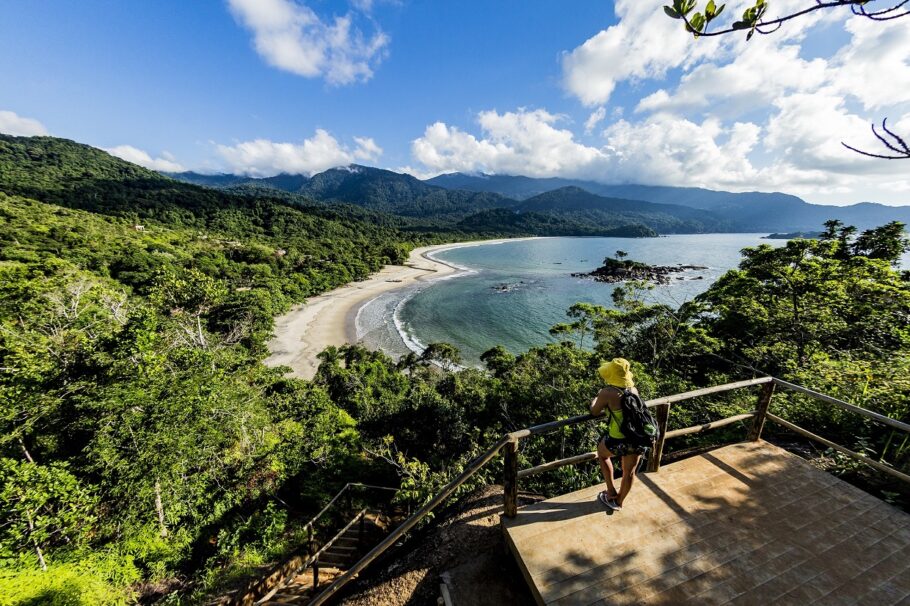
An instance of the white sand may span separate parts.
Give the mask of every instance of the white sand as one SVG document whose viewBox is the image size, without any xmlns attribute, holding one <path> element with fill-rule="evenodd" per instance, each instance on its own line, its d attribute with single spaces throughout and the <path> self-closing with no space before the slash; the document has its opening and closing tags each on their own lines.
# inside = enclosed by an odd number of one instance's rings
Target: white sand
<svg viewBox="0 0 910 606">
<path fill-rule="evenodd" d="M 305 303 L 296 306 L 289 312 L 275 319 L 275 337 L 267 344 L 271 355 L 263 362 L 270 367 L 287 366 L 292 369 L 291 376 L 309 379 L 315 375 L 319 362 L 316 355 L 330 345 L 339 346 L 357 341 L 354 320 L 359 309 L 380 294 L 405 287 L 417 281 L 431 280 L 455 273 L 458 269 L 445 263 L 431 259 L 427 255 L 432 252 L 482 244 L 494 244 L 521 239 L 499 239 L 447 244 L 417 248 L 412 251 L 406 264 L 402 266 L 388 265 L 366 280 L 352 283 L 310 299 Z"/>
</svg>

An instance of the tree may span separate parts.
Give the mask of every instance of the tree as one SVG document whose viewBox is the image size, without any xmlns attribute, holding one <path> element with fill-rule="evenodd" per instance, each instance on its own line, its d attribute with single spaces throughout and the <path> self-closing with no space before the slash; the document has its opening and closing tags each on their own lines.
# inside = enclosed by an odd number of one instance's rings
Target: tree
<svg viewBox="0 0 910 606">
<path fill-rule="evenodd" d="M 4 521 L 0 526 L 0 554 L 8 556 L 20 551 L 34 551 L 41 569 L 47 570 L 48 549 L 65 546 L 76 548 L 84 545 L 95 519 L 93 513 L 97 505 L 97 500 L 67 468 L 65 464 L 56 463 L 46 466 L 29 462 L 0 458 L 0 507 L 4 514 Z"/>
<path fill-rule="evenodd" d="M 869 10 L 870 0 L 819 0 L 803 9 L 787 15 L 770 19 L 765 18 L 770 3 L 766 0 L 755 0 L 755 4 L 746 8 L 740 20 L 732 22 L 727 28 L 708 32 L 708 26 L 724 11 L 726 4 L 717 6 L 714 0 L 709 0 L 701 12 L 693 12 L 699 0 L 673 0 L 673 6 L 664 6 L 665 13 L 671 18 L 683 21 L 685 29 L 696 38 L 726 35 L 738 31 L 747 31 L 746 39 L 750 40 L 756 32 L 765 35 L 775 32 L 787 21 L 821 10 L 849 7 L 855 15 L 875 21 L 889 21 L 910 15 L 909 0 L 893 0 L 891 6 L 877 10 Z M 883 153 L 874 153 L 862 150 L 842 142 L 843 147 L 865 156 L 882 159 L 910 159 L 910 148 L 903 138 L 887 128 L 887 117 L 882 120 L 881 133 L 872 125 L 873 134 L 889 152 Z"/>
<path fill-rule="evenodd" d="M 462 361 L 460 353 L 457 348 L 448 343 L 441 342 L 439 343 L 432 343 L 428 345 L 420 355 L 420 360 L 427 363 L 438 363 L 445 371 L 450 371 L 457 367 Z"/>
</svg>

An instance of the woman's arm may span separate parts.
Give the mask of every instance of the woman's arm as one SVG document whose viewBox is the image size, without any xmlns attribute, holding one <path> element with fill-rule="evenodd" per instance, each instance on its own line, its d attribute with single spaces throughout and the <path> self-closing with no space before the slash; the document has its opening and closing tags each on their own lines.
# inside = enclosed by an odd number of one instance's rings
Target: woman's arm
<svg viewBox="0 0 910 606">
<path fill-rule="evenodd" d="M 610 392 L 604 387 L 592 401 L 590 408 L 590 413 L 595 416 L 603 414 L 604 410 L 609 406 L 607 400 Z"/>
</svg>

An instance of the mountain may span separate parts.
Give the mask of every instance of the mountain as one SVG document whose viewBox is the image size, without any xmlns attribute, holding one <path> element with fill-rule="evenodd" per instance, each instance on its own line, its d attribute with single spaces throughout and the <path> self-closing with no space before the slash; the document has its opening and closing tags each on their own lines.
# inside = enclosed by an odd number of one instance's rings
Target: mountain
<svg viewBox="0 0 910 606">
<path fill-rule="evenodd" d="M 409 175 L 386 170 L 356 165 L 328 170 L 313 176 L 301 192 L 323 201 L 341 201 L 403 216 L 418 217 L 457 218 L 482 210 L 515 206 L 516 202 L 494 193 L 451 190 L 427 184 Z"/>
<path fill-rule="evenodd" d="M 641 185 L 637 184 L 609 185 L 589 181 L 553 178 L 532 178 L 521 176 L 495 175 L 471 175 L 453 173 L 426 180 L 430 184 L 472 191 L 487 191 L 522 200 L 550 191 L 566 187 L 578 187 L 592 193 L 602 196 L 689 207 L 711 211 L 717 219 L 726 222 L 733 231 L 795 231 L 818 230 L 825 220 L 834 218 L 864 230 L 895 220 L 910 224 L 910 206 L 897 207 L 868 202 L 847 206 L 816 205 L 808 203 L 796 196 L 782 193 L 748 192 L 737 193 L 710 190 L 702 188 Z"/>
<path fill-rule="evenodd" d="M 213 188 L 229 188 L 247 185 L 254 185 L 268 188 L 272 188 L 288 192 L 298 192 L 304 188 L 309 179 L 306 175 L 283 173 L 272 177 L 260 178 L 231 174 L 203 174 L 191 171 L 184 172 L 167 172 L 161 173 L 171 178 L 188 183 Z"/>
<path fill-rule="evenodd" d="M 683 206 L 645 202 L 638 200 L 605 197 L 594 194 L 576 186 L 568 186 L 541 194 L 526 200 L 516 208 L 521 211 L 551 214 L 581 222 L 591 223 L 603 227 L 614 227 L 620 224 L 643 224 L 661 233 L 694 233 L 731 231 L 731 224 L 708 211 Z"/>
<path fill-rule="evenodd" d="M 401 216 L 458 220 L 482 210 L 515 206 L 517 202 L 495 193 L 448 189 L 426 183 L 409 175 L 360 165 L 352 165 L 327 170 L 309 177 L 285 174 L 267 178 L 255 178 L 232 175 L 205 176 L 194 173 L 168 173 L 176 179 L 209 187 L 226 189 L 247 195 L 268 194 L 270 189 L 304 195 L 315 200 L 331 203 L 342 202 Z"/>
<path fill-rule="evenodd" d="M 479 212 L 460 221 L 457 226 L 460 230 L 468 232 L 494 232 L 502 234 L 515 235 L 531 233 L 543 236 L 589 236 L 612 237 L 655 237 L 659 235 L 657 231 L 641 223 L 609 221 L 598 222 L 583 216 L 576 217 L 569 214 L 542 212 L 519 212 L 509 209 L 498 208 Z"/>
</svg>

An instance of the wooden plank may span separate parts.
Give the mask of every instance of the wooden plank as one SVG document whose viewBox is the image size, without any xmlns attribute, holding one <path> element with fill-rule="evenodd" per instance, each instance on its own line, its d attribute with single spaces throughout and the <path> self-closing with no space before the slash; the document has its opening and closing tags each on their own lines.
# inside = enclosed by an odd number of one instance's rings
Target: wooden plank
<svg viewBox="0 0 910 606">
<path fill-rule="evenodd" d="M 660 473 L 641 477 L 623 511 L 610 514 L 595 501 L 598 485 L 518 509 L 516 519 L 502 518 L 506 539 L 539 604 L 588 605 L 695 603 L 770 603 L 805 596 L 805 603 L 819 599 L 835 587 L 841 588 L 827 596 L 862 596 L 880 586 L 882 595 L 910 596 L 910 576 L 897 574 L 907 565 L 894 559 L 910 550 L 910 516 L 814 467 L 798 457 L 763 441 L 732 445 L 664 466 Z M 842 565 L 845 560 L 867 562 L 860 568 Z M 876 575 L 862 573 L 874 565 Z"/>
<path fill-rule="evenodd" d="M 882 472 L 897 478 L 905 482 L 910 483 L 910 475 L 901 472 L 893 468 L 855 452 L 802 428 L 770 413 L 767 413 L 767 418 L 803 436 L 821 443 L 851 457 L 861 461 L 870 466 Z"/>
<path fill-rule="evenodd" d="M 665 438 L 669 438 L 698 433 L 704 431 L 721 427 L 751 418 L 755 415 L 755 411 L 734 416 L 700 425 L 668 431 Z"/>
</svg>

